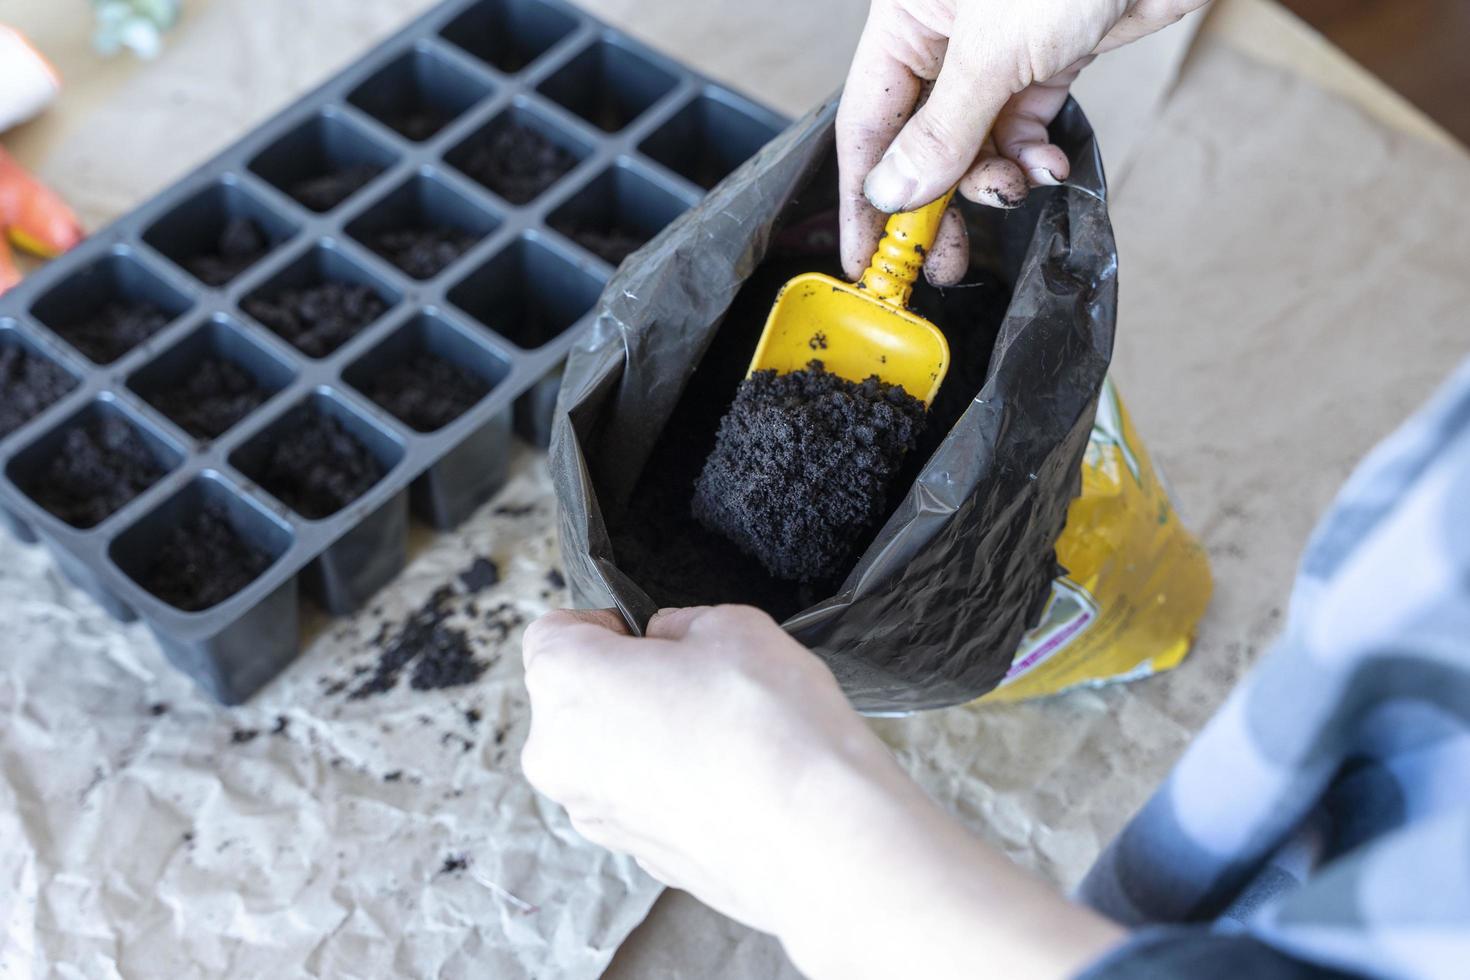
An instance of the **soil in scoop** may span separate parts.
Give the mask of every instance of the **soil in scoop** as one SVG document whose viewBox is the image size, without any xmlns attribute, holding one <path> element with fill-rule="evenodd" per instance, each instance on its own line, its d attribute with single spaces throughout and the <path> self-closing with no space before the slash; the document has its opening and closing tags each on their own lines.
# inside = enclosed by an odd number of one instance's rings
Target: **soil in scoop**
<svg viewBox="0 0 1470 980">
<path fill-rule="evenodd" d="M 262 487 L 304 517 L 313 520 L 329 517 L 359 498 L 384 476 L 384 468 L 370 450 L 348 432 L 337 419 L 321 414 L 309 414 L 281 433 L 271 446 L 262 464 L 250 474 Z"/>
<path fill-rule="evenodd" d="M 477 242 L 477 237 L 461 229 L 440 225 L 423 227 L 407 227 L 383 231 L 364 237 L 364 244 L 407 274 L 421 280 L 434 277 L 463 254 Z"/>
<path fill-rule="evenodd" d="M 78 529 L 97 525 L 155 483 L 164 473 L 151 450 L 131 425 L 116 416 L 99 416 L 68 430 L 47 465 L 29 481 L 26 490 L 42 507 Z"/>
<path fill-rule="evenodd" d="M 48 360 L 34 355 L 17 344 L 0 344 L 0 438 L 5 437 L 64 396 L 75 387 L 75 380 L 66 372 Z"/>
<path fill-rule="evenodd" d="M 523 205 L 537 197 L 576 166 L 576 158 L 571 152 L 534 129 L 515 123 L 510 123 L 495 130 L 488 138 L 472 149 L 460 165 L 460 169 L 512 204 Z"/>
<path fill-rule="evenodd" d="M 208 358 L 196 364 L 178 385 L 148 394 L 148 402 L 196 438 L 208 440 L 218 437 L 262 404 L 271 395 L 251 375 L 230 361 L 219 358 Z"/>
<path fill-rule="evenodd" d="M 149 302 L 112 301 L 105 304 L 85 319 L 56 326 L 57 332 L 74 347 L 95 363 L 108 364 L 116 360 L 163 328 L 171 318 L 163 309 Z"/>
<path fill-rule="evenodd" d="M 759 371 L 741 383 L 730 410 L 720 424 L 715 445 L 696 484 L 692 505 L 695 518 L 759 560 L 772 577 L 799 582 L 825 581 L 848 563 L 858 545 L 868 540 L 887 511 L 890 486 L 925 425 L 925 406 L 916 397 L 873 376 L 859 384 L 825 371 L 821 360 L 812 360 L 807 369 L 778 375 L 775 371 Z"/>
<path fill-rule="evenodd" d="M 420 432 L 431 432 L 443 427 L 467 411 L 489 392 L 490 386 L 479 378 L 443 359 L 424 351 L 394 364 L 372 379 L 363 389 L 371 399 Z"/>
<path fill-rule="evenodd" d="M 296 181 L 286 188 L 288 194 L 302 205 L 314 211 L 325 212 L 335 207 L 377 176 L 383 169 L 373 164 L 359 163 Z"/>
<path fill-rule="evenodd" d="M 327 281 L 308 286 L 283 288 L 266 295 L 251 296 L 242 303 L 242 309 L 311 357 L 320 358 L 330 354 L 386 310 L 388 305 L 373 290 L 361 284 Z"/>
<path fill-rule="evenodd" d="M 618 567 L 631 576 L 660 606 L 684 606 L 726 602 L 751 603 L 782 619 L 834 594 L 871 537 L 871 531 L 856 542 L 851 556 L 828 579 L 802 582 L 778 578 L 725 537 L 704 527 L 693 515 L 694 485 L 714 449 L 719 425 L 728 414 L 777 291 L 792 275 L 813 270 L 841 275 L 831 257 L 836 230 L 835 218 L 812 232 L 800 248 L 788 245 L 768 259 L 744 286 L 686 387 L 628 500 L 603 503 Z M 894 481 L 889 503 L 878 523 L 880 527 L 944 436 L 980 390 L 1009 295 L 1008 287 L 994 276 L 976 270 L 964 286 L 940 291 L 921 281 L 915 288 L 913 304 L 917 312 L 941 326 L 949 340 L 952 356 L 950 374 L 930 410 L 925 430 Z"/>
<path fill-rule="evenodd" d="M 210 503 L 191 521 L 170 531 L 158 546 L 155 559 L 140 578 L 140 584 L 157 597 L 186 612 L 208 609 L 245 588 L 269 567 L 272 558 L 247 544 L 233 528 L 223 508 Z"/>
<path fill-rule="evenodd" d="M 625 258 L 648 241 L 648 236 L 619 225 L 588 224 L 569 219 L 550 222 L 553 228 L 614 266 L 620 265 Z"/>
<path fill-rule="evenodd" d="M 226 222 L 208 251 L 186 258 L 183 264 L 195 277 L 208 286 L 216 287 L 226 284 L 265 255 L 270 249 L 269 239 L 254 221 L 246 217 L 235 217 Z"/>
</svg>

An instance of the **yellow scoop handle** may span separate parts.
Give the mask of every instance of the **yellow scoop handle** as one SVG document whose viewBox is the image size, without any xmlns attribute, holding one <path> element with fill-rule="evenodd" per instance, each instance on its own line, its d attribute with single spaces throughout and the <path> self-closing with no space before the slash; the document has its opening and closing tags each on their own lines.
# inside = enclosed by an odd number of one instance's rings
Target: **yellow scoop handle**
<svg viewBox="0 0 1470 980">
<path fill-rule="evenodd" d="M 944 214 L 955 192 L 953 188 L 939 199 L 917 210 L 895 213 L 889 218 L 870 265 L 859 281 L 859 287 L 868 291 L 876 298 L 901 309 L 907 309 L 913 286 L 938 235 Z"/>
</svg>

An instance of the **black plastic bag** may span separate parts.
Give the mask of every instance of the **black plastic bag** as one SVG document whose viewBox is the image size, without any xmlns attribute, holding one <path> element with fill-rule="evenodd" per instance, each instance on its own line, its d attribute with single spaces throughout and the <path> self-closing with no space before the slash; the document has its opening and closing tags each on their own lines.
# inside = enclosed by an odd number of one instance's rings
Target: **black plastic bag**
<svg viewBox="0 0 1470 980">
<path fill-rule="evenodd" d="M 889 518 L 843 578 L 816 590 L 751 577 L 750 560 L 691 524 L 683 480 L 692 481 L 713 441 L 713 428 L 734 393 L 777 285 L 791 274 L 835 261 L 834 102 L 804 117 L 624 265 L 603 294 L 599 318 L 568 359 L 553 429 L 550 464 L 560 505 L 561 547 L 577 604 L 617 607 L 635 630 L 662 604 L 747 600 L 763 607 L 827 661 L 857 708 L 875 713 L 948 706 L 985 694 L 1003 678 L 1022 633 L 1038 618 L 1058 569 L 1053 548 L 1080 482 L 1080 465 L 1111 353 L 1116 309 L 1116 257 L 1099 154 L 1090 128 L 1076 103 L 1069 103 L 1051 129 L 1072 160 L 1072 176 L 1065 187 L 1034 191 L 1024 208 L 1009 212 L 965 206 L 972 246 L 971 277 L 960 288 L 916 288 L 914 305 L 945 329 L 954 353 L 950 375 L 930 414 L 930 440 L 913 455 L 910 480 L 894 492 Z"/>
</svg>

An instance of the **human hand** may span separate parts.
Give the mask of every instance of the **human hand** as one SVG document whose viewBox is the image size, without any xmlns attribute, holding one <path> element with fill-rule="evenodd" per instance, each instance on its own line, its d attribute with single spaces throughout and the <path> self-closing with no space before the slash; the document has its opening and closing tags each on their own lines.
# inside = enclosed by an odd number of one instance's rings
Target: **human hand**
<svg viewBox="0 0 1470 980">
<path fill-rule="evenodd" d="M 1096 56 L 1171 25 L 1206 0 L 874 0 L 845 87 L 837 118 L 843 266 L 848 277 L 859 278 L 874 252 L 887 214 L 922 207 L 956 185 L 961 196 L 984 205 L 1011 209 L 1022 204 L 1030 187 L 1062 184 L 1070 174 L 1067 154 L 1049 141 L 1047 127 L 1060 111 L 1079 72 Z M 959 212 L 949 211 L 925 268 L 930 281 L 940 285 L 958 282 L 967 270 L 969 249 Z"/>
<path fill-rule="evenodd" d="M 575 828 L 592 842 L 630 854 L 656 879 L 691 892 L 725 914 L 779 937 L 800 969 L 816 977 L 970 977 L 981 967 L 994 976 L 1062 976 L 1081 967 L 1117 937 L 1113 927 L 1029 877 L 980 842 L 924 795 L 850 706 L 827 667 L 757 609 L 727 606 L 663 611 L 649 623 L 646 638 L 631 638 L 611 611 L 553 612 L 530 626 L 522 641 L 533 724 L 521 759 L 533 786 L 565 807 Z"/>
</svg>

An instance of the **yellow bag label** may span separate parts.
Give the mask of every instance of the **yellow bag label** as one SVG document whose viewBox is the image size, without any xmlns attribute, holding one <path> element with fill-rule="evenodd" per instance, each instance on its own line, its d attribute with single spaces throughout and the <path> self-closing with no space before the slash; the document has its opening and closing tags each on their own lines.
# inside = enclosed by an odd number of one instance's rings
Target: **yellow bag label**
<svg viewBox="0 0 1470 980">
<path fill-rule="evenodd" d="M 1105 381 L 1083 465 L 1082 491 L 1069 508 L 1066 526 L 1057 544 L 1058 561 L 1068 573 L 1056 580 L 1040 623 L 1023 637 L 1005 681 L 982 701 L 1018 701 L 1057 693 L 1072 687 L 1137 679 L 1177 666 L 1187 653 L 1213 590 L 1207 556 L 1197 540 L 1183 527 L 1166 487 L 1138 437 L 1111 379 Z"/>
</svg>

